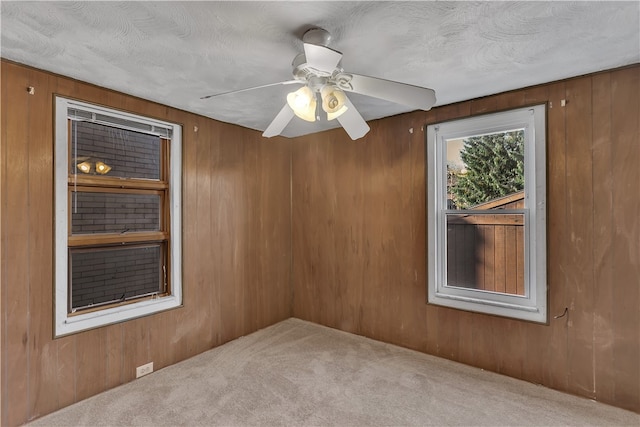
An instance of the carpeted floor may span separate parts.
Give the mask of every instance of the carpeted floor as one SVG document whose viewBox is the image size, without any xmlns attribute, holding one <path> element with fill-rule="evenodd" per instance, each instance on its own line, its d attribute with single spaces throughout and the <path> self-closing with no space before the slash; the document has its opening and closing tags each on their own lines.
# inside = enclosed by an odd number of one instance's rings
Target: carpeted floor
<svg viewBox="0 0 640 427">
<path fill-rule="evenodd" d="M 299 426 L 459 425 L 470 426 L 554 426 L 559 425 L 640 426 L 640 415 L 471 367 L 295 319 L 290 319 L 86 400 L 34 421 L 32 426 L 93 426 L 100 425 L 123 426 L 276 425 Z"/>
</svg>

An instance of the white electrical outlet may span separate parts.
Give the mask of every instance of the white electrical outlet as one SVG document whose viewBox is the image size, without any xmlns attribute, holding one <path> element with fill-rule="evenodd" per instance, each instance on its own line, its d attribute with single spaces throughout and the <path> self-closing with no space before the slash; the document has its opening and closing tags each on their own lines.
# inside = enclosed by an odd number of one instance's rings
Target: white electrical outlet
<svg viewBox="0 0 640 427">
<path fill-rule="evenodd" d="M 136 368 L 136 378 L 139 378 L 153 372 L 153 362 L 151 362 L 144 365 L 142 365 Z"/>
</svg>

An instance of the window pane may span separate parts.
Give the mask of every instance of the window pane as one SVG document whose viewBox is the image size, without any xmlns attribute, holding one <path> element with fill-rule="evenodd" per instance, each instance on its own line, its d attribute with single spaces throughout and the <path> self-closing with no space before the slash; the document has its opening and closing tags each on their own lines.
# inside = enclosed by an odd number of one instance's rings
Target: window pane
<svg viewBox="0 0 640 427">
<path fill-rule="evenodd" d="M 511 131 L 446 140 L 447 182 L 447 209 L 469 209 L 496 199 L 502 198 L 524 190 L 524 129 Z"/>
<path fill-rule="evenodd" d="M 516 295 L 525 295 L 524 286 L 524 214 L 499 214 L 493 215 L 481 214 L 475 215 L 447 214 L 446 258 L 447 262 L 447 273 L 446 286 L 490 291 Z"/>
<path fill-rule="evenodd" d="M 427 204 L 427 246 L 428 302 L 452 308 L 543 323 L 547 322 L 546 227 L 546 106 L 544 104 L 428 125 L 426 150 Z"/>
<path fill-rule="evenodd" d="M 72 234 L 121 233 L 127 232 L 160 231 L 160 196 L 156 194 L 132 194 L 89 192 L 71 192 L 72 214 L 71 218 L 72 226 Z"/>
<path fill-rule="evenodd" d="M 72 121 L 71 138 L 71 155 L 70 173 L 115 177 L 151 179 L 160 180 L 160 171 L 161 139 L 157 136 L 142 133 L 89 122 Z"/>
<path fill-rule="evenodd" d="M 71 250 L 69 255 L 70 259 L 71 281 L 70 289 L 71 297 L 71 311 L 99 304 L 122 301 L 134 297 L 163 292 L 162 251 L 161 244 L 141 247 L 135 247 L 111 249 Z"/>
</svg>

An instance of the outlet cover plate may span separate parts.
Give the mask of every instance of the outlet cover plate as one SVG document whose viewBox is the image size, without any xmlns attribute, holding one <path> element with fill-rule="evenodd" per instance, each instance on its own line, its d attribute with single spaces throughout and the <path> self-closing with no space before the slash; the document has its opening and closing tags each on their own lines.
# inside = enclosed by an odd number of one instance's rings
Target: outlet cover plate
<svg viewBox="0 0 640 427">
<path fill-rule="evenodd" d="M 144 365 L 142 365 L 136 368 L 136 378 L 139 378 L 143 376 L 147 375 L 153 372 L 153 362 L 151 362 Z"/>
</svg>

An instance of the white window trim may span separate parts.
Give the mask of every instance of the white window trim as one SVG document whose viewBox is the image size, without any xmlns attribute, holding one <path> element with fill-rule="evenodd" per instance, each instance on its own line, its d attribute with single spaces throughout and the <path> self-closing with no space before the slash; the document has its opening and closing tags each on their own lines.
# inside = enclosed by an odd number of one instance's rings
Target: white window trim
<svg viewBox="0 0 640 427">
<path fill-rule="evenodd" d="M 58 337 L 106 325 L 125 321 L 181 306 L 182 302 L 181 193 L 182 157 L 181 129 L 180 125 L 155 120 L 56 96 L 55 101 L 55 165 L 54 180 L 55 206 L 54 230 L 55 234 L 55 279 L 54 336 Z M 68 129 L 69 109 L 74 109 L 138 123 L 150 126 L 150 133 L 158 129 L 157 134 L 163 137 L 171 134 L 169 176 L 169 186 L 171 229 L 170 245 L 171 269 L 171 295 L 156 298 L 82 314 L 76 314 L 69 316 L 67 312 L 68 297 Z"/>
<path fill-rule="evenodd" d="M 546 104 L 462 119 L 427 126 L 427 194 L 428 268 L 428 303 L 465 310 L 543 323 L 547 323 L 546 224 Z M 446 140 L 525 128 L 525 209 L 521 211 L 525 216 L 524 244 L 525 268 L 525 296 L 519 296 L 487 291 L 445 286 L 446 272 L 446 197 L 443 193 L 446 189 L 446 155 L 445 144 Z"/>
</svg>

